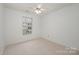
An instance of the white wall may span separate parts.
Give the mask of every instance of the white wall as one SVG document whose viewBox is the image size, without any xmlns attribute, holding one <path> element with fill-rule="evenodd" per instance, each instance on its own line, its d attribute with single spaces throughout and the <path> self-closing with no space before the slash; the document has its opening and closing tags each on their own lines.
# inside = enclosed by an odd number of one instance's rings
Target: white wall
<svg viewBox="0 0 79 59">
<path fill-rule="evenodd" d="M 49 14 L 45 16 L 39 17 L 32 14 L 27 13 L 11 9 L 5 8 L 5 25 L 6 23 L 5 28 L 6 26 L 5 35 L 6 45 L 15 43 L 27 40 L 33 38 L 40 37 L 40 36 L 48 39 L 52 41 L 53 41 L 66 45 L 66 46 L 79 48 L 79 33 L 78 29 L 79 31 L 79 25 L 78 27 L 79 23 L 79 19 L 78 21 L 79 17 L 79 4 L 74 4 L 74 5 L 66 7 L 58 11 L 52 12 Z M 33 17 L 33 33 L 30 35 L 23 36 L 22 33 L 22 16 L 23 16 L 26 15 Z"/>
<path fill-rule="evenodd" d="M 4 43 L 3 36 L 4 35 L 3 30 L 3 6 L 4 5 L 0 4 L 0 54 L 3 54 L 4 47 Z"/>
<path fill-rule="evenodd" d="M 43 25 L 42 30 L 43 30 L 42 35 L 44 38 L 48 38 L 49 40 L 57 42 L 65 45 L 71 47 L 79 48 L 79 4 L 74 4 L 74 5 L 66 7 L 60 10 L 55 12 L 51 12 L 51 13 L 45 16 L 44 17 L 42 20 Z"/>
<path fill-rule="evenodd" d="M 39 37 L 39 24 L 37 19 L 39 18 L 35 16 L 35 15 L 23 12 L 11 9 L 5 8 L 5 18 L 6 22 L 5 20 L 6 24 L 5 26 L 6 28 L 5 34 L 6 32 L 5 36 L 7 37 L 5 37 L 6 41 L 6 45 L 15 43 L 20 42 L 33 38 Z M 23 19 L 22 16 L 24 16 L 24 15 L 33 17 L 33 24 L 32 29 L 33 27 L 32 32 L 32 34 L 31 35 L 27 35 L 23 36 L 22 33 L 22 23 Z"/>
</svg>

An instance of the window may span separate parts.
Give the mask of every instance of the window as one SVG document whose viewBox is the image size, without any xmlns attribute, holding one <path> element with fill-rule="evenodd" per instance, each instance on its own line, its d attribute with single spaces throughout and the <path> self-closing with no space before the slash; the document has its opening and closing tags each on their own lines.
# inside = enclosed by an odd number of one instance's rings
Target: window
<svg viewBox="0 0 79 59">
<path fill-rule="evenodd" d="M 23 16 L 23 25 L 22 23 L 23 31 L 23 35 L 25 35 L 32 34 L 32 21 L 33 19 L 31 17 Z"/>
</svg>

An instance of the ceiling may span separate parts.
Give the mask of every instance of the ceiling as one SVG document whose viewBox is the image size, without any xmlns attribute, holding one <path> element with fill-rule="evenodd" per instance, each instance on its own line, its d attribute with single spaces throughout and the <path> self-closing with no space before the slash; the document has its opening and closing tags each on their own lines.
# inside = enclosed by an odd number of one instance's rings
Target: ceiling
<svg viewBox="0 0 79 59">
<path fill-rule="evenodd" d="M 36 5 L 40 5 L 39 4 L 43 6 L 41 7 L 45 9 L 45 10 L 44 14 L 45 13 L 52 11 L 58 10 L 64 7 L 71 5 L 71 3 L 4 3 L 4 6 L 7 8 L 9 8 L 22 11 L 31 11 L 29 12 L 34 11 L 32 10 L 38 6 Z"/>
</svg>

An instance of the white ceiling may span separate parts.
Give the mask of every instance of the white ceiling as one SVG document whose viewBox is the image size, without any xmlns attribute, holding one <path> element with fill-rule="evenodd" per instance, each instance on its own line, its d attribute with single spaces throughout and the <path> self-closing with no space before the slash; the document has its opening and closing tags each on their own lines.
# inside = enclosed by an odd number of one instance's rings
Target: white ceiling
<svg viewBox="0 0 79 59">
<path fill-rule="evenodd" d="M 25 11 L 32 11 L 34 7 L 35 9 L 37 6 L 37 5 L 41 4 L 42 6 L 42 8 L 46 9 L 46 12 L 54 11 L 62 8 L 68 6 L 72 4 L 69 3 L 6 3 L 3 5 L 7 8 L 11 8 L 16 10 Z"/>
</svg>

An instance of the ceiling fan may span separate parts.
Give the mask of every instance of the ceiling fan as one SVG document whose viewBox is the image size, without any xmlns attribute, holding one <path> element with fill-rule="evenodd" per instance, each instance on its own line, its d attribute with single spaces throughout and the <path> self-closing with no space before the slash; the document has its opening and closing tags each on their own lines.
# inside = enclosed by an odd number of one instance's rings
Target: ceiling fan
<svg viewBox="0 0 79 59">
<path fill-rule="evenodd" d="M 46 8 L 44 8 L 42 4 L 38 4 L 36 7 L 30 7 L 27 9 L 26 10 L 26 11 L 31 12 L 37 15 L 40 15 L 45 13 L 46 12 Z"/>
</svg>

